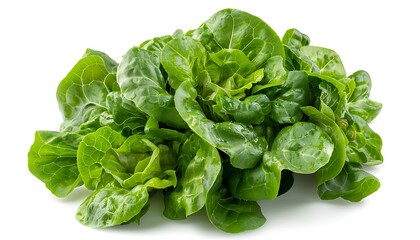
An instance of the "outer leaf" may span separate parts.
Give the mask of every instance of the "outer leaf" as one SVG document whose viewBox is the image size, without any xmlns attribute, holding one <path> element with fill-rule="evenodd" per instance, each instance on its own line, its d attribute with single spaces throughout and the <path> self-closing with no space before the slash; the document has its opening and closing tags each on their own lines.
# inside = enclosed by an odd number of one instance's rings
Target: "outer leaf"
<svg viewBox="0 0 420 240">
<path fill-rule="evenodd" d="M 340 58 L 337 53 L 332 50 L 326 48 L 311 46 L 303 46 L 299 51 L 306 56 L 311 60 L 317 64 L 319 71 L 322 75 L 326 75 L 338 79 L 345 78 L 346 74 L 345 70 Z"/>
<path fill-rule="evenodd" d="M 96 131 L 85 136 L 79 146 L 77 153 L 77 165 L 82 179 L 85 184 L 86 188 L 93 190 L 97 188 L 102 179 L 104 172 L 106 172 L 121 180 L 130 176 L 125 173 L 125 168 L 114 154 L 112 149 L 120 147 L 126 139 L 121 134 L 108 127 L 102 127 Z"/>
<path fill-rule="evenodd" d="M 355 102 L 350 102 L 348 105 L 348 109 L 349 113 L 353 116 L 358 116 L 364 119 L 365 121 L 370 122 L 378 115 L 382 108 L 382 104 L 378 102 L 373 101 L 369 99 L 365 98 Z"/>
<path fill-rule="evenodd" d="M 103 52 L 91 49 L 88 48 L 83 56 L 83 57 L 92 56 L 97 56 L 101 57 L 104 61 L 107 69 L 109 73 L 114 73 L 117 71 L 118 63 L 117 63 L 105 53 Z"/>
<path fill-rule="evenodd" d="M 130 190 L 117 187 L 105 187 L 97 190 L 90 195 L 80 206 L 76 215 L 77 220 L 87 226 L 98 228 L 104 228 L 119 225 L 127 222 L 140 213 L 146 205 L 148 201 L 148 196 L 147 187 L 143 186 L 138 186 Z"/>
<path fill-rule="evenodd" d="M 180 175 L 179 183 L 175 189 L 166 193 L 165 196 L 165 206 L 164 215 L 171 219 L 183 219 L 192 214 L 198 211 L 204 207 L 208 193 L 214 184 L 221 170 L 221 162 L 219 154 L 216 148 L 215 148 L 203 140 L 197 135 L 193 134 L 183 146 L 182 151 L 178 159 L 179 163 L 178 171 Z"/>
<path fill-rule="evenodd" d="M 283 44 L 296 49 L 299 50 L 301 47 L 309 45 L 310 41 L 309 37 L 305 34 L 302 33 L 296 29 L 288 29 L 285 33 L 282 39 L 282 42 Z"/>
<path fill-rule="evenodd" d="M 231 167 L 225 170 L 226 172 L 224 179 L 227 181 L 227 186 L 231 194 L 236 198 L 249 201 L 267 200 L 271 200 L 277 197 L 279 192 L 281 176 L 281 168 L 277 158 L 272 157 L 267 154 L 265 154 L 262 162 L 253 168 L 249 169 L 237 169 Z"/>
<path fill-rule="evenodd" d="M 197 78 L 203 69 L 204 64 L 206 60 L 206 53 L 205 49 L 200 42 L 196 40 L 189 37 L 183 38 L 176 38 L 167 43 L 167 45 L 163 48 L 161 58 L 161 63 L 165 69 L 168 74 L 168 79 L 169 83 L 173 89 L 177 89 L 180 84 L 184 81 L 192 81 L 197 82 Z"/>
<path fill-rule="evenodd" d="M 261 209 L 257 202 L 239 200 L 230 196 L 227 190 L 223 185 L 219 188 L 216 188 L 209 193 L 206 203 L 207 214 L 210 221 L 214 226 L 228 233 L 236 233 L 256 229 L 262 226 L 266 220 L 261 211 Z"/>
<path fill-rule="evenodd" d="M 185 122 L 181 119 L 175 108 L 174 103 L 173 96 L 166 91 L 166 82 L 159 68 L 160 64 L 160 60 L 158 56 L 146 50 L 135 47 L 127 52 L 119 66 L 117 76 L 118 82 L 121 87 L 121 91 L 125 98 L 134 102 L 135 104 L 140 110 L 156 119 L 176 128 L 185 128 L 186 126 Z"/>
<path fill-rule="evenodd" d="M 208 119 L 207 119 L 198 103 L 195 99 L 198 96 L 196 91 L 189 81 L 184 81 L 175 92 L 175 104 L 176 108 L 184 120 L 194 132 L 213 146 L 216 147 L 225 152 L 229 155 L 232 165 L 238 168 L 251 168 L 257 164 L 267 146 L 266 140 L 262 137 L 257 136 L 256 132 L 250 128 L 240 124 L 229 122 L 216 123 Z"/>
<path fill-rule="evenodd" d="M 326 132 L 314 124 L 305 122 L 298 122 L 291 126 L 283 128 L 277 136 L 273 143 L 271 156 L 279 161 L 282 169 L 287 169 L 297 173 L 307 174 L 316 172 L 317 170 L 328 163 L 332 154 L 334 148 L 334 144 Z"/>
<path fill-rule="evenodd" d="M 301 52 L 292 46 L 284 45 L 285 53 L 285 61 L 284 65 L 285 69 L 289 71 L 298 70 L 304 70 L 310 72 L 319 72 L 320 70 L 316 63 L 306 56 Z"/>
<path fill-rule="evenodd" d="M 359 154 L 365 155 L 362 157 L 364 165 L 375 165 L 383 163 L 383 157 L 381 153 L 382 141 L 381 137 L 370 128 L 365 120 L 357 116 L 353 116 L 354 124 L 354 129 L 357 135 L 357 137 L 353 139 L 349 142 L 349 146 Z"/>
<path fill-rule="evenodd" d="M 106 109 L 106 97 L 109 92 L 120 89 L 116 83 L 115 75 L 108 72 L 104 59 L 96 55 L 91 55 L 81 59 L 73 68 L 69 73 L 60 83 L 57 90 L 57 98 L 64 121 L 61 127 L 63 131 L 77 131 L 85 129 L 85 131 L 90 132 L 95 130 L 101 126 L 95 122 Z"/>
<path fill-rule="evenodd" d="M 77 185 L 82 184 L 77 166 L 77 148 L 83 136 L 75 133 L 66 133 L 50 131 L 37 131 L 35 134 L 35 139 L 28 154 L 28 166 L 31 173 L 44 183 L 51 192 L 58 197 L 66 197 Z"/>
<path fill-rule="evenodd" d="M 370 77 L 368 73 L 364 71 L 358 71 L 348 77 L 354 80 L 356 85 L 354 90 L 349 99 L 348 110 L 351 115 L 356 115 L 362 118 L 369 123 L 377 116 L 382 108 L 382 104 L 371 100 L 369 98 L 371 86 L 371 81 Z"/>
<path fill-rule="evenodd" d="M 259 18 L 248 13 L 234 9 L 225 9 L 215 14 L 194 32 L 193 37 L 196 38 L 202 42 L 209 52 L 217 52 L 223 49 L 238 49 L 245 53 L 249 59 L 253 62 L 256 67 L 260 66 L 272 56 L 280 55 L 280 56 L 284 57 L 284 53 L 283 46 L 277 34 L 265 23 Z"/>
<path fill-rule="evenodd" d="M 320 127 L 330 136 L 333 141 L 334 145 L 334 149 L 332 153 L 330 161 L 323 167 L 317 171 L 317 181 L 319 185 L 333 178 L 339 174 L 344 165 L 346 158 L 346 151 L 345 149 L 348 142 L 340 127 L 336 124 L 334 120 L 319 111 L 315 108 L 311 106 L 301 108 L 304 113 L 310 117 L 310 121 L 316 124 Z"/>
<path fill-rule="evenodd" d="M 333 179 L 326 182 L 319 186 L 318 193 L 321 199 L 327 200 L 334 199 L 340 197 L 350 201 L 357 202 L 361 200 L 376 191 L 377 191 L 380 186 L 380 183 L 377 178 L 370 174 L 362 170 L 361 165 L 356 163 L 346 163 L 343 169 L 338 176 Z"/>
<path fill-rule="evenodd" d="M 150 40 L 148 40 L 142 43 L 139 47 L 143 49 L 147 50 L 154 53 L 155 55 L 160 56 L 163 49 L 166 45 L 167 43 L 173 39 L 173 37 L 169 35 L 164 35 L 166 36 L 157 37 Z"/>
<path fill-rule="evenodd" d="M 355 89 L 350 97 L 349 102 L 354 102 L 361 99 L 370 97 L 369 96 L 372 85 L 371 79 L 369 75 L 366 71 L 360 71 L 356 72 L 349 76 L 349 78 L 354 80 L 356 85 Z"/>
</svg>

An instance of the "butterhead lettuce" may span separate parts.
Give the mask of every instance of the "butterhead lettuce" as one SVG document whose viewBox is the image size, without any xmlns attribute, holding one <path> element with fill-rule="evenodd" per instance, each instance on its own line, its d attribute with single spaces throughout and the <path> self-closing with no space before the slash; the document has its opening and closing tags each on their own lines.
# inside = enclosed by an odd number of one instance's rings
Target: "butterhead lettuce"
<svg viewBox="0 0 420 240">
<path fill-rule="evenodd" d="M 310 45 L 309 37 L 295 29 L 289 29 L 281 39 L 275 31 L 258 17 L 236 9 L 226 9 L 218 12 L 196 28 L 185 33 L 178 29 L 174 34 L 154 38 L 129 49 L 119 64 L 103 52 L 89 49 L 60 83 L 57 90 L 57 100 L 64 121 L 58 131 L 37 131 L 28 155 L 28 168 L 56 197 L 65 197 L 78 187 L 84 187 L 92 191 L 78 209 L 76 217 L 79 222 L 90 227 L 103 228 L 140 221 L 152 202 L 150 196 L 158 191 L 163 192 L 165 208 L 163 214 L 170 219 L 183 219 L 200 211 L 205 211 L 211 224 L 225 232 L 234 233 L 260 228 L 266 220 L 258 204 L 258 200 L 271 200 L 286 193 L 293 185 L 293 176 L 297 174 L 315 174 L 319 197 L 326 200 L 339 198 L 356 202 L 375 192 L 380 186 L 379 180 L 363 168 L 383 162 L 381 137 L 370 128 L 369 124 L 380 112 L 382 105 L 370 99 L 371 81 L 369 74 L 362 70 L 348 75 L 338 54 L 331 49 Z"/>
</svg>

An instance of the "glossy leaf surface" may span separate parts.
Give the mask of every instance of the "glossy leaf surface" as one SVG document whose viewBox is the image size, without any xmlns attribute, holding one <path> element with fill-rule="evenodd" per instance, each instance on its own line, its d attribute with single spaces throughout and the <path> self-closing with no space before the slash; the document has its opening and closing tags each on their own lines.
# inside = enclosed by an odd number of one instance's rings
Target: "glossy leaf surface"
<svg viewBox="0 0 420 240">
<path fill-rule="evenodd" d="M 79 207 L 76 216 L 78 221 L 85 225 L 96 228 L 104 228 L 119 225 L 127 222 L 140 213 L 141 211 L 146 205 L 148 198 L 147 188 L 144 186 L 138 186 L 130 190 L 116 187 L 105 187 L 97 190 L 90 195 Z"/>
</svg>

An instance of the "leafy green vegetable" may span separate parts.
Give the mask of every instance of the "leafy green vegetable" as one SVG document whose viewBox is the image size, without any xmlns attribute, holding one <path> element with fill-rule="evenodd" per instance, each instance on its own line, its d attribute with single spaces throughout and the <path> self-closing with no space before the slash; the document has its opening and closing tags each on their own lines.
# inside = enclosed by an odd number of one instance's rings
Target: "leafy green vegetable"
<svg viewBox="0 0 420 240">
<path fill-rule="evenodd" d="M 319 70 L 319 73 L 323 75 L 332 77 L 338 80 L 347 76 L 343 65 L 339 56 L 332 50 L 324 48 L 312 46 L 303 46 L 300 50 L 302 54 L 309 58 L 310 60 L 316 64 Z"/>
<path fill-rule="evenodd" d="M 283 46 L 279 37 L 270 27 L 259 18 L 235 9 L 226 9 L 216 13 L 208 20 L 204 23 L 194 32 L 193 37 L 199 39 L 209 52 L 217 52 L 223 49 L 240 49 L 248 58 L 252 62 L 254 66 L 258 67 L 266 62 L 267 59 L 277 55 L 284 56 Z"/>
<path fill-rule="evenodd" d="M 92 133 L 85 136 L 80 144 L 77 153 L 77 163 L 80 174 L 86 188 L 93 190 L 97 188 L 101 181 L 104 173 L 110 174 L 121 181 L 129 176 L 125 172 L 125 168 L 113 152 L 112 149 L 120 147 L 124 143 L 125 139 L 120 133 L 114 131 L 108 127 L 103 127 Z"/>
<path fill-rule="evenodd" d="M 119 87 L 116 81 L 115 74 L 108 72 L 105 61 L 100 56 L 94 55 L 90 55 L 81 59 L 61 82 L 58 87 L 57 92 L 57 99 L 64 121 L 61 127 L 63 131 L 75 132 L 79 131 L 90 132 L 100 127 L 100 118 L 106 110 L 106 98 L 110 91 L 118 91 Z"/>
<path fill-rule="evenodd" d="M 368 73 L 364 71 L 359 71 L 348 77 L 354 80 L 356 86 L 353 92 L 350 96 L 349 100 L 348 109 L 350 114 L 358 116 L 364 119 L 368 123 L 372 121 L 379 113 L 382 107 L 382 104 L 371 100 L 369 98 L 371 86 L 371 81 L 370 77 Z"/>
<path fill-rule="evenodd" d="M 176 38 L 167 43 L 163 49 L 161 54 L 162 58 L 161 63 L 163 67 L 164 67 L 168 74 L 168 81 L 173 89 L 177 89 L 182 82 L 186 80 L 197 82 L 200 73 L 203 69 L 203 64 L 206 59 L 206 52 L 204 47 L 197 40 L 187 37 L 184 39 L 180 38 Z"/>
<path fill-rule="evenodd" d="M 126 223 L 140 213 L 147 203 L 148 199 L 147 187 L 140 185 L 130 190 L 128 189 L 116 187 L 104 187 L 97 190 L 88 197 L 79 207 L 76 217 L 83 224 L 91 227 L 100 228 L 110 227 Z"/>
<path fill-rule="evenodd" d="M 341 172 L 333 179 L 328 181 L 321 185 L 318 191 L 319 195 L 321 199 L 333 199 L 341 197 L 347 200 L 355 202 L 359 201 L 374 192 L 377 191 L 380 186 L 378 179 L 371 174 L 368 173 L 362 169 L 360 164 L 354 163 L 346 163 Z"/>
<path fill-rule="evenodd" d="M 272 120 L 280 124 L 291 123 L 295 123 L 301 120 L 303 116 L 303 112 L 301 111 L 300 107 L 305 106 L 309 103 L 310 99 L 310 94 L 309 83 L 307 74 L 303 71 L 290 71 L 284 83 L 277 88 L 272 88 L 268 90 L 266 94 L 272 99 L 271 104 L 271 120 Z"/>
<path fill-rule="evenodd" d="M 152 52 L 135 47 L 134 47 L 125 54 L 122 61 L 119 66 L 117 73 L 117 80 L 121 87 L 121 91 L 125 98 L 134 102 L 137 107 L 143 112 L 150 116 L 171 126 L 177 128 L 184 128 L 185 124 L 176 111 L 172 95 L 166 91 L 166 83 L 163 75 L 159 68 L 160 64 L 160 58 Z"/>
<path fill-rule="evenodd" d="M 261 209 L 257 202 L 253 201 L 245 201 L 237 199 L 229 195 L 227 190 L 222 186 L 217 190 L 212 191 L 206 201 L 206 209 L 209 220 L 214 226 L 228 233 L 236 233 L 248 230 L 256 229 L 263 225 L 266 220 L 261 211 Z"/>
<path fill-rule="evenodd" d="M 172 219 L 183 219 L 204 207 L 209 191 L 215 182 L 221 170 L 221 161 L 217 149 L 213 147 L 198 136 L 193 134 L 183 146 L 178 161 L 179 166 L 178 168 L 180 179 L 179 183 L 175 189 L 171 190 L 165 194 L 165 208 L 164 215 Z"/>
<path fill-rule="evenodd" d="M 83 136 L 75 133 L 48 131 L 37 131 L 35 134 L 35 140 L 28 154 L 28 167 L 32 174 L 45 183 L 47 188 L 55 195 L 59 197 L 66 197 L 75 187 L 81 183 L 81 180 L 77 165 L 77 152 L 78 146 Z"/>
<path fill-rule="evenodd" d="M 125 98 L 120 91 L 115 91 L 111 92 L 107 95 L 106 102 L 106 106 L 110 115 L 112 116 L 112 121 L 120 128 L 128 135 L 136 133 L 140 133 L 144 131 L 144 128 L 147 121 L 147 115 L 138 109 L 133 102 Z"/>
<path fill-rule="evenodd" d="M 135 167 L 132 175 L 121 183 L 122 186 L 129 188 L 139 185 L 144 185 L 158 189 L 168 188 L 166 187 L 176 186 L 177 181 L 174 168 L 176 167 L 176 158 L 172 150 L 167 145 L 156 145 L 142 136 L 132 134 L 120 148 L 115 151 L 120 160 L 120 162 L 130 164 L 130 161 L 134 161 Z"/>
<path fill-rule="evenodd" d="M 196 90 L 189 81 L 184 81 L 175 92 L 175 104 L 176 108 L 184 120 L 195 133 L 212 145 L 227 153 L 230 157 L 231 164 L 238 168 L 250 168 L 254 166 L 262 156 L 267 144 L 265 139 L 259 136 L 250 128 L 239 123 L 229 122 L 216 123 L 206 117 L 195 98 L 197 97 L 197 92 Z"/>
<path fill-rule="evenodd" d="M 227 168 L 224 178 L 226 179 L 228 189 L 235 198 L 248 201 L 255 201 L 267 199 L 271 200 L 277 197 L 280 186 L 281 176 L 281 171 L 280 164 L 278 164 L 274 158 L 265 156 L 260 164 L 250 169 L 239 169 L 232 167 Z"/>
<path fill-rule="evenodd" d="M 331 49 L 310 45 L 309 37 L 296 29 L 287 29 L 282 39 L 260 18 L 236 9 L 226 9 L 218 12 L 196 28 L 185 33 L 178 29 L 174 34 L 156 37 L 128 50 L 119 64 L 104 52 L 88 49 L 58 86 L 57 100 L 64 119 L 59 131 L 37 131 L 28 155 L 28 168 L 56 197 L 65 197 L 77 187 L 83 186 L 93 191 L 79 207 L 76 217 L 83 225 L 100 228 L 139 222 L 152 203 L 149 196 L 159 191 L 163 191 L 164 215 L 170 219 L 183 219 L 200 211 L 206 211 L 209 221 L 217 228 L 230 234 L 259 228 L 266 222 L 257 201 L 279 198 L 294 186 L 294 174 L 315 174 L 319 198 L 326 200 L 340 198 L 356 203 L 379 189 L 380 184 L 378 179 L 363 169 L 365 165 L 376 165 L 383 162 L 381 138 L 369 125 L 378 115 L 383 105 L 370 98 L 372 83 L 368 72 L 360 70 L 348 76 L 339 55 Z"/>
<path fill-rule="evenodd" d="M 327 132 L 334 142 L 334 149 L 332 153 L 331 157 L 328 163 L 322 168 L 317 172 L 317 179 L 318 185 L 337 176 L 343 167 L 345 160 L 346 156 L 345 147 L 348 143 L 347 139 L 337 124 L 330 118 L 312 106 L 302 107 L 302 110 L 309 116 L 311 121 L 312 121 L 319 126 L 325 131 Z"/>
<path fill-rule="evenodd" d="M 307 174 L 316 172 L 320 168 L 329 162 L 334 146 L 329 136 L 319 127 L 311 123 L 299 122 L 291 126 L 283 128 L 277 136 L 273 143 L 272 152 L 273 156 L 280 164 L 281 168 L 290 170 L 293 172 Z"/>
</svg>

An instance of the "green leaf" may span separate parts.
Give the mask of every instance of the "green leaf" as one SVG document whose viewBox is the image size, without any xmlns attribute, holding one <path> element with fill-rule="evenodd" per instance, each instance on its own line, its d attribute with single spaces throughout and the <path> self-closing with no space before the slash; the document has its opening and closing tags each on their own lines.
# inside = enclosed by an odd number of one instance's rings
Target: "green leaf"
<svg viewBox="0 0 420 240">
<path fill-rule="evenodd" d="M 320 106 L 319 109 L 320 107 L 320 112 L 325 115 L 331 119 L 335 121 L 336 117 L 334 111 L 326 104 L 321 100 Z"/>
<path fill-rule="evenodd" d="M 31 173 L 40 180 L 45 183 L 46 187 L 55 195 L 58 197 L 66 197 L 77 186 L 82 183 L 77 166 L 77 148 L 83 136 L 75 133 L 67 133 L 51 131 L 37 131 L 35 134 L 35 139 L 28 153 L 28 167 Z"/>
<path fill-rule="evenodd" d="M 130 135 L 138 132 L 142 132 L 147 121 L 147 115 L 141 111 L 136 106 L 133 102 L 125 98 L 122 93 L 118 91 L 113 92 L 109 93 L 106 99 L 106 106 L 109 112 L 112 116 L 112 121 L 119 125 Z"/>
<path fill-rule="evenodd" d="M 376 102 L 366 98 L 354 102 L 350 102 L 348 105 L 348 112 L 353 116 L 358 116 L 364 119 L 365 121 L 370 122 L 378 115 L 382 108 L 382 104 L 378 102 Z"/>
<path fill-rule="evenodd" d="M 328 163 L 332 154 L 334 148 L 334 144 L 328 134 L 321 128 L 311 123 L 303 122 L 299 122 L 287 127 L 283 128 L 279 133 L 273 143 L 271 155 L 279 162 L 282 169 L 287 169 L 297 173 L 308 174 L 313 173 Z"/>
<path fill-rule="evenodd" d="M 76 216 L 78 221 L 87 226 L 97 228 L 106 228 L 122 224 L 127 222 L 140 213 L 146 205 L 148 201 L 148 194 L 146 186 L 138 186 L 132 189 L 127 189 L 116 187 L 105 187 L 97 190 L 90 195 L 79 207 Z"/>
<path fill-rule="evenodd" d="M 77 165 L 82 179 L 86 187 L 87 188 L 93 190 L 97 188 L 101 181 L 104 173 L 106 172 L 110 174 L 115 178 L 120 181 L 125 178 L 129 177 L 129 175 L 125 173 L 125 168 L 114 153 L 113 149 L 120 147 L 124 143 L 125 139 L 121 134 L 108 127 L 102 127 L 96 131 L 85 136 L 79 146 L 77 153 Z"/>
<path fill-rule="evenodd" d="M 309 37 L 305 34 L 302 33 L 296 29 L 292 28 L 294 29 L 288 29 L 285 33 L 282 39 L 282 42 L 283 44 L 296 49 L 299 50 L 301 47 L 309 45 L 310 41 Z"/>
<path fill-rule="evenodd" d="M 160 64 L 160 58 L 151 52 L 140 48 L 134 47 L 125 54 L 119 66 L 117 74 L 117 80 L 121 87 L 121 91 L 125 98 L 134 102 L 137 107 L 143 112 L 153 117 L 159 121 L 163 122 L 174 128 L 185 128 L 186 124 L 180 117 L 174 106 L 174 99 L 172 95 L 166 91 L 166 83 L 161 71 L 159 68 Z"/>
<path fill-rule="evenodd" d="M 236 98 L 230 98 L 226 96 L 219 96 L 215 99 L 217 104 L 212 107 L 214 111 L 220 114 L 226 114 L 231 115 L 236 122 L 242 123 L 247 125 L 254 124 L 260 124 L 265 121 L 265 116 L 269 114 L 271 110 L 271 106 L 269 98 L 263 94 L 253 95 L 246 98 L 242 101 Z"/>
<path fill-rule="evenodd" d="M 264 69 L 259 69 L 250 74 L 246 77 L 236 74 L 216 84 L 212 82 L 208 81 L 204 81 L 203 92 L 199 94 L 203 96 L 208 100 L 215 100 L 218 95 L 224 95 L 241 99 L 245 98 L 247 90 L 251 89 L 254 85 L 262 80 L 264 76 Z"/>
<path fill-rule="evenodd" d="M 287 78 L 287 73 L 283 65 L 283 58 L 280 56 L 274 56 L 267 60 L 267 62 L 264 67 L 264 79 L 259 83 L 262 85 L 255 85 L 252 90 L 253 95 L 257 92 L 267 88 L 279 86 L 285 82 Z"/>
<path fill-rule="evenodd" d="M 319 100 L 323 103 L 327 105 L 331 110 L 335 111 L 339 107 L 340 99 L 342 95 L 337 88 L 333 85 L 325 81 L 321 81 L 318 87 L 319 87 L 320 91 Z"/>
<path fill-rule="evenodd" d="M 380 183 L 376 177 L 366 172 L 362 169 L 360 164 L 356 163 L 346 163 L 343 168 L 339 175 L 332 179 L 320 185 L 318 189 L 318 193 L 321 199 L 328 200 L 334 199 L 340 197 L 353 202 L 357 202 L 368 196 L 379 189 Z"/>
<path fill-rule="evenodd" d="M 134 173 L 140 162 L 145 163 L 149 160 L 151 155 L 153 151 L 143 140 L 147 136 L 136 134 L 129 137 L 119 146 L 113 150 L 120 163 L 124 166 L 128 173 Z M 147 140 L 145 141 L 155 148 L 157 147 L 151 143 Z"/>
<path fill-rule="evenodd" d="M 285 69 L 289 71 L 293 71 L 304 70 L 308 72 L 319 72 L 320 70 L 316 63 L 314 62 L 293 46 L 284 45 L 285 53 L 284 65 Z"/>
<path fill-rule="evenodd" d="M 106 109 L 106 97 L 110 91 L 120 90 L 116 81 L 115 74 L 110 73 L 107 68 L 104 59 L 97 55 L 91 55 L 81 59 L 73 68 L 69 73 L 60 83 L 57 90 L 57 99 L 64 121 L 61 127 L 61 130 L 73 132 L 80 131 L 91 132 L 102 126 L 97 124 L 97 120 Z"/>
<path fill-rule="evenodd" d="M 347 139 L 340 128 L 333 119 L 322 113 L 315 108 L 311 106 L 301 108 L 304 113 L 309 116 L 309 120 L 314 123 L 320 127 L 329 135 L 332 140 L 334 144 L 334 149 L 331 156 L 330 161 L 323 167 L 317 171 L 317 181 L 318 185 L 319 185 L 333 178 L 339 174 L 344 165 L 346 158 L 346 146 L 348 143 Z"/>
<path fill-rule="evenodd" d="M 382 145 L 382 141 L 381 137 L 370 128 L 368 124 L 363 118 L 354 115 L 353 119 L 354 123 L 353 125 L 353 129 L 356 133 L 357 137 L 348 142 L 350 147 L 359 154 L 362 154 L 363 164 L 368 165 L 375 165 L 383 163 L 383 157 L 381 151 Z"/>
<path fill-rule="evenodd" d="M 184 143 L 187 139 L 191 131 L 187 131 L 183 133 L 173 129 L 164 128 L 160 128 L 159 126 L 159 122 L 155 119 L 153 117 L 149 117 L 149 119 L 148 119 L 144 130 L 146 135 L 151 138 L 155 139 L 164 140 L 168 140 L 177 141 L 181 143 Z"/>
<path fill-rule="evenodd" d="M 138 161 L 132 175 L 128 178 L 122 181 L 121 185 L 126 188 L 131 188 L 138 185 L 145 185 L 154 188 L 166 188 L 172 186 L 176 186 L 177 181 L 174 170 L 176 163 L 176 157 L 171 149 L 165 145 L 156 145 L 144 137 L 132 135 L 116 152 L 121 162 Z M 148 153 L 149 156 L 145 157 L 144 153 Z"/>
<path fill-rule="evenodd" d="M 232 165 L 238 168 L 251 168 L 257 164 L 267 146 L 267 142 L 264 138 L 257 136 L 256 132 L 252 129 L 246 126 L 232 122 L 226 122 L 216 123 L 206 117 L 201 108 L 196 100 L 197 92 L 190 82 L 187 81 L 182 83 L 176 91 L 175 96 L 175 104 L 176 108 L 185 122 L 189 125 L 190 129 L 210 144 L 215 147 L 223 151 L 229 155 Z"/>
<path fill-rule="evenodd" d="M 366 71 L 360 71 L 356 72 L 349 76 L 349 78 L 355 81 L 356 86 L 351 96 L 350 97 L 349 102 L 353 102 L 364 98 L 368 98 L 369 97 L 372 86 L 372 84 L 370 76 Z"/>
<path fill-rule="evenodd" d="M 140 45 L 139 47 L 143 49 L 154 53 L 155 55 L 160 56 L 163 49 L 166 45 L 167 43 L 173 39 L 173 37 L 169 35 L 164 35 L 166 36 L 157 37 L 146 41 L 141 44 Z"/>
<path fill-rule="evenodd" d="M 277 88 L 275 88 L 268 90 L 267 94 L 272 100 L 271 104 L 271 108 L 270 119 L 280 124 L 290 123 L 294 123 L 299 121 L 303 118 L 303 113 L 300 108 L 309 104 L 311 92 L 309 88 L 309 83 L 307 74 L 303 71 L 292 71 L 288 73 L 286 81 L 281 85 Z"/>
<path fill-rule="evenodd" d="M 83 57 L 92 56 L 97 56 L 101 57 L 104 61 L 107 69 L 109 73 L 114 73 L 117 71 L 118 63 L 117 63 L 105 53 L 103 52 L 91 49 L 88 48 L 83 56 Z"/>
<path fill-rule="evenodd" d="M 277 34 L 264 22 L 259 18 L 248 13 L 234 9 L 225 9 L 216 13 L 208 20 L 204 23 L 193 33 L 193 37 L 201 41 L 208 51 L 213 53 L 225 49 L 237 49 L 242 51 L 257 68 L 267 61 L 272 56 L 276 56 L 278 55 L 284 57 L 284 53 L 283 46 Z"/>
<path fill-rule="evenodd" d="M 161 54 L 161 63 L 165 69 L 168 74 L 168 81 L 173 89 L 177 89 L 180 84 L 184 81 L 190 81 L 197 82 L 197 79 L 201 71 L 203 71 L 205 60 L 206 62 L 206 53 L 205 49 L 200 42 L 196 40 L 189 37 L 183 38 L 176 38 L 167 43 L 163 49 Z"/>
<path fill-rule="evenodd" d="M 165 189 L 169 188 L 174 187 L 177 185 L 177 180 L 176 171 L 174 170 L 165 170 L 164 172 L 157 177 L 153 177 L 147 180 L 143 185 L 153 189 Z"/>
<path fill-rule="evenodd" d="M 236 74 L 245 77 L 256 70 L 256 66 L 248 58 L 245 53 L 240 50 L 236 49 L 223 49 L 217 52 L 209 54 L 209 60 L 206 64 L 206 69 L 211 77 L 213 83 L 217 83 L 225 81 L 230 78 Z"/>
<path fill-rule="evenodd" d="M 364 71 L 359 71 L 352 74 L 349 78 L 355 81 L 356 86 L 353 92 L 350 96 L 348 106 L 348 112 L 353 116 L 358 116 L 362 118 L 369 123 L 378 115 L 382 108 L 382 104 L 371 100 L 369 98 L 371 86 L 371 81 L 370 77 L 368 73 Z"/>
<path fill-rule="evenodd" d="M 330 49 L 320 47 L 310 46 L 303 46 L 300 50 L 301 53 L 307 57 L 312 61 L 315 62 L 319 69 L 320 74 L 329 76 L 337 79 L 346 78 L 346 73 L 344 67 L 340 58 L 337 53 Z"/>
<path fill-rule="evenodd" d="M 281 168 L 277 158 L 272 157 L 265 153 L 263 160 L 256 166 L 250 169 L 239 169 L 231 167 L 226 169 L 225 178 L 227 181 L 227 186 L 231 194 L 236 198 L 248 201 L 271 200 L 277 197 L 280 186 L 281 174 Z"/>
<path fill-rule="evenodd" d="M 237 199 L 229 195 L 229 193 L 225 187 L 221 186 L 222 187 L 216 188 L 209 193 L 206 203 L 206 209 L 209 220 L 214 226 L 223 231 L 230 233 L 236 233 L 256 229 L 262 226 L 266 220 L 261 211 L 261 209 L 257 202 L 253 201 L 245 201 Z"/>
<path fill-rule="evenodd" d="M 344 83 L 330 76 L 317 73 L 309 73 L 309 81 L 314 85 L 318 84 L 318 88 L 321 90 L 318 97 L 320 102 L 323 102 L 332 109 L 337 116 L 342 117 L 346 114 L 347 104 L 347 99 L 349 88 L 348 90 L 347 82 Z M 314 105 L 320 105 L 319 104 Z"/>
<path fill-rule="evenodd" d="M 221 170 L 221 162 L 219 154 L 216 148 L 215 148 L 203 140 L 198 135 L 193 134 L 183 146 L 181 153 L 178 159 L 178 172 L 180 176 L 180 179 L 176 188 L 165 193 L 165 206 L 164 215 L 171 219 L 184 219 L 188 216 L 198 211 L 204 207 L 208 194 Z"/>
</svg>

